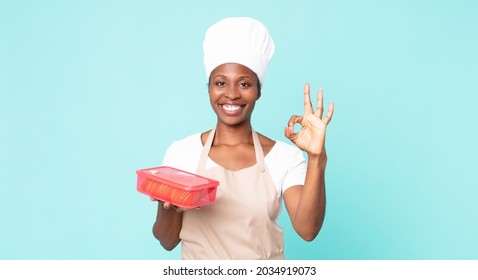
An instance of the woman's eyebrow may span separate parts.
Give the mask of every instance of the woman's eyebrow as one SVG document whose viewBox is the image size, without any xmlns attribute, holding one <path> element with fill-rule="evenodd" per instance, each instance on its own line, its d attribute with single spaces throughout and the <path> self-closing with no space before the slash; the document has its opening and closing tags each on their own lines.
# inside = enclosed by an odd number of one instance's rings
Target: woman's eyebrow
<svg viewBox="0 0 478 280">
<path fill-rule="evenodd" d="M 212 77 L 212 78 L 221 77 L 225 78 L 226 76 L 222 74 L 217 74 Z"/>
<path fill-rule="evenodd" d="M 230 78 L 230 77 L 223 74 L 217 74 L 213 76 L 212 79 L 217 78 L 226 78 L 224 79 Z M 239 80 L 243 79 L 247 79 L 254 80 L 250 75 L 242 75 L 237 78 Z"/>
<path fill-rule="evenodd" d="M 253 80 L 253 78 L 251 76 L 247 75 L 242 75 L 244 76 L 240 76 L 239 79 L 248 79 Z"/>
</svg>

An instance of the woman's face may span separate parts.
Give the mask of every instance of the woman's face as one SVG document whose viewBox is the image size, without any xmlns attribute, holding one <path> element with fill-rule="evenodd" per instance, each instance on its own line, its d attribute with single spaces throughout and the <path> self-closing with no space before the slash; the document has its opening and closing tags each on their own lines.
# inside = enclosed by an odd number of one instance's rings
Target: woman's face
<svg viewBox="0 0 478 280">
<path fill-rule="evenodd" d="M 260 97 L 259 82 L 256 74 L 247 67 L 240 64 L 232 63 L 227 63 L 219 66 L 212 71 L 209 82 L 209 95 L 211 105 L 218 118 L 218 121 L 231 126 L 243 124 L 245 122 L 250 123 L 251 116 L 255 105 L 256 100 Z"/>
</svg>

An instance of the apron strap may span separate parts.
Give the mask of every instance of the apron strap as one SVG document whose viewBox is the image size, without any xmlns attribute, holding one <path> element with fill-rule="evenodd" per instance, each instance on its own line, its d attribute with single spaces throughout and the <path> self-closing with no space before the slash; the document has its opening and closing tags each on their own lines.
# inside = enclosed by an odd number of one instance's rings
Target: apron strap
<svg viewBox="0 0 478 280">
<path fill-rule="evenodd" d="M 209 134 L 207 139 L 203 147 L 198 165 L 198 170 L 202 170 L 206 169 L 206 165 L 209 153 L 216 131 L 216 127 L 214 127 Z M 256 161 L 259 172 L 265 172 L 265 164 L 263 151 L 257 134 L 252 128 L 253 143 L 255 151 Z"/>
<path fill-rule="evenodd" d="M 252 129 L 253 140 L 255 151 L 257 165 L 259 172 L 263 173 L 264 171 L 265 173 L 265 164 L 263 151 L 257 133 L 253 130 Z"/>
<path fill-rule="evenodd" d="M 203 147 L 199 162 L 197 170 L 204 170 L 206 169 L 206 165 L 210 149 L 212 145 L 213 140 L 215 135 L 216 127 L 214 127 L 210 132 L 206 141 Z"/>
</svg>

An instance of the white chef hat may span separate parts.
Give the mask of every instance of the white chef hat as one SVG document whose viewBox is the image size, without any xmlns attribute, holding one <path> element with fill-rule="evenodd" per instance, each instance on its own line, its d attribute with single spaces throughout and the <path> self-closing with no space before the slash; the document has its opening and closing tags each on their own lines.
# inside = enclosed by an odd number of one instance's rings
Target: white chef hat
<svg viewBox="0 0 478 280">
<path fill-rule="evenodd" d="M 204 61 L 207 79 L 208 79 L 212 71 L 218 66 L 225 63 L 237 63 L 245 66 L 255 72 L 258 77 L 262 85 L 266 72 L 268 63 L 274 52 L 275 48 L 274 43 L 266 27 L 260 22 L 252 18 L 246 17 L 234 17 L 222 19 L 207 29 L 203 45 L 204 55 Z"/>
</svg>

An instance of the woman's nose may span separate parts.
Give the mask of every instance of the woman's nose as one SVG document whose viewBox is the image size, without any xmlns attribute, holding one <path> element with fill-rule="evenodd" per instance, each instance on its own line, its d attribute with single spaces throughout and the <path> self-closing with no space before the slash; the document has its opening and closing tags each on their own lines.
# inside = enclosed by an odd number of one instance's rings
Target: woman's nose
<svg viewBox="0 0 478 280">
<path fill-rule="evenodd" d="M 233 87 L 229 87 L 226 89 L 225 96 L 228 98 L 232 100 L 237 99 L 240 97 L 240 93 L 238 89 L 239 88 Z"/>
</svg>

